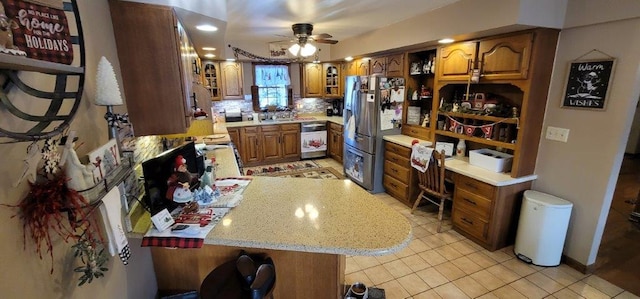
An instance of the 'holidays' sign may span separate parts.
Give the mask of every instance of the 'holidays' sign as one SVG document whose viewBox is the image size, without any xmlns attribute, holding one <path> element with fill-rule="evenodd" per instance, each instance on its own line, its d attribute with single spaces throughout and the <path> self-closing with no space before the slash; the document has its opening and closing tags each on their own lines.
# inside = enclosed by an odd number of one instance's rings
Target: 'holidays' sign
<svg viewBox="0 0 640 299">
<path fill-rule="evenodd" d="M 3 7 L 0 11 L 0 18 L 5 17 L 8 21 L 10 29 L 13 34 L 13 47 L 26 52 L 27 57 L 47 61 L 66 64 L 71 64 L 73 60 L 73 49 L 68 24 L 65 13 L 63 10 L 48 6 L 36 4 L 25 0 L 0 0 Z"/>
</svg>

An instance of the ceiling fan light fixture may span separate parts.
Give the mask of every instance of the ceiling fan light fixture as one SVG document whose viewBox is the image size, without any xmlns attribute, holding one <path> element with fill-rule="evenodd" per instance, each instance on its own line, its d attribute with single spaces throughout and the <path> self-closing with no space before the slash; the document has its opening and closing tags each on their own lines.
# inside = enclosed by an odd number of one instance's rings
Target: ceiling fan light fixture
<svg viewBox="0 0 640 299">
<path fill-rule="evenodd" d="M 301 49 L 300 54 L 302 57 L 306 57 L 310 56 L 314 54 L 317 48 L 309 43 L 306 43 Z"/>
<path fill-rule="evenodd" d="M 299 44 L 296 43 L 296 44 L 291 45 L 288 50 L 293 56 L 297 56 L 301 48 Z"/>
</svg>

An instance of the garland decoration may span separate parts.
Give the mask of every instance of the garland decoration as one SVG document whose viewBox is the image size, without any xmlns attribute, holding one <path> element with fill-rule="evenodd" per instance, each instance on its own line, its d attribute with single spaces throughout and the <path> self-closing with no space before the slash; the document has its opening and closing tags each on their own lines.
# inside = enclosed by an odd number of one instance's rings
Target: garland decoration
<svg viewBox="0 0 640 299">
<path fill-rule="evenodd" d="M 484 138 L 490 139 L 493 133 L 494 127 L 498 124 L 505 122 L 512 119 L 515 119 L 516 123 L 516 128 L 519 129 L 520 127 L 519 122 L 519 118 L 515 117 L 516 118 L 505 118 L 499 121 L 493 122 L 488 124 L 480 125 L 474 125 L 466 124 L 462 123 L 450 116 L 445 114 L 449 121 L 449 125 L 448 130 L 455 133 L 464 134 L 468 136 L 473 136 L 476 130 L 477 129 L 481 129 L 484 135 Z"/>
<path fill-rule="evenodd" d="M 299 57 L 287 59 L 278 58 L 278 59 L 263 57 L 249 52 L 236 47 L 232 47 L 229 43 L 228 47 L 229 47 L 233 50 L 235 58 L 238 59 L 238 56 L 241 55 L 254 60 L 271 63 L 280 63 L 284 64 L 291 63 L 300 62 L 304 59 L 301 57 Z"/>
</svg>

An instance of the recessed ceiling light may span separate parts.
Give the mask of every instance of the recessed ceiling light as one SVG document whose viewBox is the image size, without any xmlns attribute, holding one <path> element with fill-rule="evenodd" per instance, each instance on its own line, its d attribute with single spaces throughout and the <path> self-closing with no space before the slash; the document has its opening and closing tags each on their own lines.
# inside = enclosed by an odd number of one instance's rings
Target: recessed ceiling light
<svg viewBox="0 0 640 299">
<path fill-rule="evenodd" d="M 196 29 L 203 31 L 211 31 L 209 32 L 217 31 L 218 29 L 218 28 L 212 25 L 199 25 L 195 27 L 197 28 Z"/>
<path fill-rule="evenodd" d="M 213 58 L 217 56 L 214 54 L 209 53 L 204 55 L 206 58 Z"/>
<path fill-rule="evenodd" d="M 439 39 L 438 43 L 445 44 L 454 42 L 454 40 L 450 38 L 445 38 L 440 40 Z"/>
<path fill-rule="evenodd" d="M 202 47 L 202 50 L 209 51 L 214 51 L 217 49 L 214 47 Z"/>
<path fill-rule="evenodd" d="M 345 61 L 352 61 L 353 59 L 353 57 L 349 56 L 347 57 L 345 57 Z"/>
<path fill-rule="evenodd" d="M 237 61 L 235 59 L 231 58 L 225 60 L 230 62 Z"/>
</svg>

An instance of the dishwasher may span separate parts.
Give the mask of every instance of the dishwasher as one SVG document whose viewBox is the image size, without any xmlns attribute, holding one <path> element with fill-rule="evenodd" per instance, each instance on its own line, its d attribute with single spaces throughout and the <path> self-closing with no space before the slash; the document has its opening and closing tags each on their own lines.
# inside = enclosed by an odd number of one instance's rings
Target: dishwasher
<svg viewBox="0 0 640 299">
<path fill-rule="evenodd" d="M 325 157 L 327 152 L 327 129 L 326 122 L 306 122 L 301 124 L 301 159 L 318 158 Z"/>
</svg>

